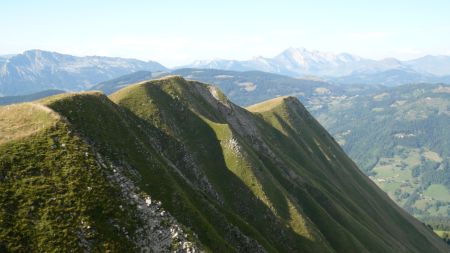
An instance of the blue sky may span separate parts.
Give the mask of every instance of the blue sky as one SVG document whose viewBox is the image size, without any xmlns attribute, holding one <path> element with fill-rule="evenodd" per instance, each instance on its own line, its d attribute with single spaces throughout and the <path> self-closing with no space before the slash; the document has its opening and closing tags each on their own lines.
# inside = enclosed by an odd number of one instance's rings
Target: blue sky
<svg viewBox="0 0 450 253">
<path fill-rule="evenodd" d="M 121 1 L 115 0 L 99 1 L 52 1 L 48 0 L 32 1 L 0 1 L 0 54 L 18 53 L 28 49 L 36 48 L 78 55 L 98 55 L 128 57 L 158 61 L 168 66 L 183 65 L 197 59 L 219 58 L 232 59 L 246 59 L 259 55 L 271 57 L 292 46 L 331 52 L 347 52 L 365 57 L 379 59 L 386 57 L 396 57 L 402 59 L 409 59 L 429 54 L 450 54 L 450 0 L 430 0 L 426 1 L 406 0 L 341 0 L 289 1 L 285 0 L 267 1 L 247 1 L 153 0 L 143 1 L 135 0 Z"/>
</svg>

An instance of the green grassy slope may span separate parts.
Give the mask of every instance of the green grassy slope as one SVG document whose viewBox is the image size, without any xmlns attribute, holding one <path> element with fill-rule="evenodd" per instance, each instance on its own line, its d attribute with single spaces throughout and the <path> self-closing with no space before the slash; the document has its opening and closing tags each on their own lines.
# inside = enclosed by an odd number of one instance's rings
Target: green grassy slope
<svg viewBox="0 0 450 253">
<path fill-rule="evenodd" d="M 177 77 L 169 77 L 157 80 L 130 86 L 107 97 L 99 93 L 64 94 L 51 97 L 28 106 L 40 108 L 42 114 L 24 114 L 21 107 L 0 107 L 0 115 L 11 115 L 11 111 L 24 116 L 0 121 L 0 129 L 11 137 L 0 141 L 1 186 L 0 219 L 0 246 L 2 250 L 15 252 L 64 251 L 68 249 L 113 252 L 136 251 L 146 243 L 139 243 L 139 228 L 145 228 L 145 222 L 159 221 L 156 215 L 146 219 L 139 215 L 141 207 L 122 194 L 133 184 L 139 196 L 151 196 L 152 202 L 161 201 L 161 208 L 175 218 L 158 222 L 164 229 L 163 223 L 179 224 L 188 240 L 199 249 L 212 252 L 448 252 L 448 247 L 428 229 L 401 210 L 367 178 L 363 175 L 321 126 L 316 122 L 295 98 L 281 98 L 246 110 L 231 103 L 217 88 Z M 169 249 L 182 251 L 183 243 L 170 242 Z M 31 127 L 24 123 L 23 117 L 30 119 Z M 11 122 L 19 127 L 5 129 Z M 28 129 L 27 135 L 20 135 L 21 129 Z"/>
<path fill-rule="evenodd" d="M 222 112 L 213 107 L 201 94 L 209 94 L 210 99 L 212 98 L 206 86 L 198 83 L 191 85 L 182 79 L 178 77 L 142 84 L 124 89 L 112 95 L 111 99 L 120 105 L 131 110 L 150 124 L 162 129 L 166 134 L 181 143 L 181 147 L 169 145 L 161 148 L 166 155 L 176 162 L 182 157 L 188 156 L 193 161 L 195 168 L 182 172 L 198 185 L 207 184 L 204 191 L 217 201 L 222 204 L 222 208 L 237 213 L 248 222 L 252 221 L 253 229 L 261 232 L 280 251 L 289 251 L 302 248 L 323 251 L 324 245 L 311 243 L 309 239 L 299 235 L 290 228 L 286 229 L 284 223 L 280 222 L 274 213 L 273 203 L 268 199 L 266 192 L 262 191 L 262 186 L 255 174 L 253 163 L 258 162 L 245 155 L 241 155 L 234 151 L 230 143 L 232 135 L 236 135 L 227 123 Z M 199 174 L 207 177 L 207 183 L 197 182 L 196 175 L 190 174 Z M 289 244 L 284 243 L 285 240 L 290 240 Z M 273 187 L 271 183 L 270 180 L 267 185 Z M 272 189 L 273 192 L 277 193 L 277 189 Z M 267 226 L 269 222 L 272 226 Z"/>
<path fill-rule="evenodd" d="M 110 184 L 97 164 L 87 143 L 74 134 L 68 124 L 60 119 L 58 115 L 40 104 L 23 104 L 9 107 L 0 107 L 0 115 L 7 110 L 9 115 L 15 116 L 8 118 L 7 127 L 4 121 L 0 123 L 0 129 L 11 128 L 7 133 L 10 137 L 0 142 L 0 252 L 61 252 L 70 249 L 77 252 L 82 250 L 101 251 L 125 251 L 134 247 L 123 233 L 114 229 L 113 224 L 132 230 L 136 224 L 130 211 L 117 210 L 117 206 L 125 204 L 117 195 L 118 189 Z M 32 126 L 25 129 L 23 125 Z M 23 124 L 26 116 L 27 123 Z"/>
<path fill-rule="evenodd" d="M 313 178 L 314 186 L 319 188 L 318 201 L 324 211 L 334 218 L 329 221 L 325 220 L 323 215 L 317 215 L 318 209 L 306 206 L 305 210 L 311 210 L 309 217 L 319 225 L 321 230 L 326 236 L 331 236 L 329 240 L 335 243 L 334 247 L 347 248 L 342 237 L 348 232 L 373 253 L 386 246 L 379 245 L 378 238 L 388 245 L 398 243 L 398 239 L 386 238 L 391 236 L 405 239 L 413 234 L 406 235 L 404 231 L 410 231 L 417 228 L 427 233 L 422 225 L 417 223 L 409 224 L 412 218 L 399 208 L 367 178 L 363 175 L 321 126 L 312 118 L 295 98 L 289 97 L 285 98 L 278 98 L 249 108 L 250 110 L 259 111 L 264 119 L 274 125 L 288 138 L 282 142 L 293 142 L 295 152 L 288 152 L 288 150 L 280 150 L 278 156 L 289 155 L 291 160 L 297 163 L 297 168 L 308 168 L 300 173 L 303 177 L 308 174 Z M 422 236 L 416 235 L 406 240 L 426 253 L 429 249 L 417 241 Z M 337 223 L 341 226 L 340 239 L 333 238 L 335 230 L 329 231 L 330 223 Z M 379 224 L 378 220 L 393 220 L 396 222 Z M 311 148 L 300 153 L 298 147 L 306 146 Z M 306 156 L 315 161 L 314 163 L 305 164 Z M 270 143 L 277 145 L 276 141 L 282 138 L 270 138 Z M 386 202 L 391 203 L 381 207 L 375 203 Z M 397 246 L 401 248 L 407 245 L 404 242 Z M 336 189 L 339 189 L 340 194 L 336 194 Z M 360 233 L 354 233 L 350 231 L 360 231 Z M 398 228 L 405 226 L 403 231 Z M 310 191 L 312 195 L 317 190 Z M 306 194 L 298 194 L 303 197 Z"/>
<path fill-rule="evenodd" d="M 306 216 L 301 212 L 303 200 L 296 199 L 285 186 L 294 177 L 305 177 L 305 180 L 329 181 L 326 185 L 330 188 L 335 189 L 336 174 L 327 175 L 324 179 L 322 174 L 324 170 L 337 166 L 330 163 L 322 164 L 326 157 L 318 147 L 316 142 L 304 143 L 304 137 L 300 137 L 299 144 L 295 147 L 286 148 L 290 141 L 279 134 L 284 131 L 276 130 L 271 126 L 276 124 L 263 121 L 227 101 L 222 94 L 213 88 L 194 82 L 187 82 L 179 78 L 170 78 L 136 86 L 122 90 L 111 96 L 112 100 L 119 104 L 128 108 L 144 119 L 166 130 L 168 134 L 186 143 L 188 147 L 192 145 L 198 159 L 197 164 L 207 163 L 211 160 L 217 164 L 218 158 L 214 154 L 213 147 L 217 144 L 209 144 L 203 139 L 205 124 L 211 127 L 220 142 L 227 167 L 244 182 L 247 187 L 279 218 L 286 218 L 293 230 L 307 238 L 309 236 L 315 240 L 322 240 L 321 236 L 314 237 L 316 231 L 326 230 L 326 225 L 318 229 L 314 225 L 310 228 L 308 219 L 301 218 Z M 351 246 L 355 250 L 359 250 L 357 240 L 350 244 L 353 236 L 360 236 L 355 233 L 342 240 L 333 237 L 341 236 L 345 233 L 329 233 L 330 240 L 348 245 L 334 245 L 348 251 Z M 339 150 L 341 159 L 345 158 L 346 164 L 341 166 L 340 170 L 344 170 L 347 166 L 351 166 L 351 172 L 365 178 L 340 150 L 336 144 L 328 137 L 326 144 L 332 143 L 333 149 L 329 152 L 333 154 Z M 373 240 L 375 245 L 370 250 L 388 250 L 390 246 L 380 246 L 375 236 L 368 235 L 363 243 L 369 244 Z M 306 153 L 301 161 L 291 161 L 295 158 L 298 159 L 300 151 L 310 147 L 318 157 L 313 159 Z M 150 98 L 148 103 L 143 104 L 135 100 L 138 94 L 144 94 Z M 227 199 L 227 192 L 219 189 L 219 193 L 226 202 L 239 201 L 233 198 Z M 207 171 L 214 188 L 220 189 L 220 185 L 215 186 L 214 178 L 219 171 L 213 174 Z M 356 201 L 371 199 L 372 192 L 370 190 Z M 319 175 L 314 178 L 305 176 L 308 172 L 319 171 Z M 381 195 L 379 201 L 388 201 L 387 197 L 379 191 L 375 191 L 377 195 Z M 296 118 L 309 116 L 305 110 L 303 114 L 294 116 Z M 401 231 L 392 231 L 393 236 L 401 236 Z M 381 229 L 376 236 L 382 236 L 386 231 Z M 377 222 L 372 221 L 367 227 L 375 226 Z M 293 155 L 288 158 L 285 154 L 294 151 Z M 410 217 L 406 216 L 404 223 L 409 223 Z M 410 243 L 414 244 L 417 238 L 411 238 Z M 227 141 L 228 131 L 233 137 Z M 299 183 L 294 181 L 293 185 L 300 188 Z M 281 141 L 277 146 L 273 146 L 276 140 Z M 366 179 L 363 184 L 373 185 Z M 239 208 L 240 204 L 232 204 L 234 208 Z M 320 128 L 320 132 L 328 136 L 324 130 Z M 266 139 L 272 131 L 272 139 Z M 377 218 L 384 218 L 388 217 L 381 214 Z M 231 153 L 228 149 L 233 149 L 235 158 Z M 406 214 L 402 213 L 399 217 L 390 217 L 397 219 Z M 296 173 L 302 167 L 307 168 Z M 395 245 L 395 240 L 391 239 L 391 243 Z M 222 182 L 225 175 L 220 175 Z M 198 150 L 206 150 L 204 154 Z M 335 202 L 343 201 L 345 197 Z M 286 167 L 284 172 L 279 170 Z M 397 245 L 400 249 L 405 246 Z M 204 169 L 209 170 L 207 164 Z M 354 191 L 353 187 L 348 193 Z M 317 168 L 317 163 L 322 165 Z M 311 187 L 313 192 L 316 187 Z M 370 206 L 365 209 L 375 208 Z M 250 204 L 245 200 L 246 205 Z M 346 181 L 343 185 L 348 185 Z M 360 213 L 368 212 L 364 210 Z"/>
</svg>

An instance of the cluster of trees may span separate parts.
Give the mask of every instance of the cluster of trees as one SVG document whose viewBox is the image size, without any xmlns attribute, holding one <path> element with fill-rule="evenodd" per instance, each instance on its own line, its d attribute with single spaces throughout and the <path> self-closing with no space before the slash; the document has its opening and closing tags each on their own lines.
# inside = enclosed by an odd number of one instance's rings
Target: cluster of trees
<svg viewBox="0 0 450 253">
<path fill-rule="evenodd" d="M 428 161 L 421 169 L 423 172 L 421 179 L 421 183 L 424 188 L 425 188 L 432 184 L 443 184 L 450 188 L 450 165 L 448 160 L 446 160 L 442 163 L 433 163 Z"/>
<path fill-rule="evenodd" d="M 439 234 L 439 235 L 446 243 L 450 245 L 450 217 L 421 217 L 421 219 L 428 228 L 435 231 L 444 231 Z"/>
</svg>

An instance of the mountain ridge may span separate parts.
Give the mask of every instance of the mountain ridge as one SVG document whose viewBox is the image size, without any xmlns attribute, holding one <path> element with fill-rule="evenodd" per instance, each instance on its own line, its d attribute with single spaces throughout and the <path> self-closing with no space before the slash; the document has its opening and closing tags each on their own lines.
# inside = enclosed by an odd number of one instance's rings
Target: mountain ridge
<svg viewBox="0 0 450 253">
<path fill-rule="evenodd" d="M 8 198 L 1 198 L 0 221 L 2 243 L 0 247 L 11 249 L 38 249 L 42 252 L 51 247 L 63 250 L 68 246 L 89 251 L 95 249 L 117 251 L 143 248 L 186 251 L 237 252 L 446 252 L 448 247 L 428 229 L 399 208 L 365 176 L 356 167 L 329 135 L 296 99 L 284 98 L 269 110 L 253 113 L 232 103 L 215 87 L 173 76 L 127 87 L 107 97 L 97 92 L 77 94 L 61 94 L 36 102 L 61 116 L 57 123 L 28 136 L 0 144 L 0 162 L 3 166 L 0 193 Z M 27 216 L 22 216 L 23 212 L 4 212 L 5 208 L 14 205 L 20 210 L 28 208 L 27 203 L 16 202 L 25 196 L 34 206 Z M 61 209 L 69 203 L 80 203 L 81 207 L 73 204 L 65 220 L 60 220 Z M 56 199 L 42 202 L 41 198 L 55 191 L 46 191 L 52 184 L 57 190 Z M 30 235 L 25 228 L 47 216 Z M 78 190 L 63 195 L 67 185 L 73 186 Z M 45 234 L 41 232 L 50 228 L 64 233 Z M 23 104 L 0 108 L 0 112 L 17 108 Z M 53 171 L 51 164 L 56 162 L 62 169 Z M 155 236 L 159 233 L 168 236 L 168 240 Z M 16 235 L 26 235 L 21 244 Z M 37 192 L 35 186 L 39 181 L 41 186 Z M 26 119 L 30 114 L 18 113 Z M 93 196 L 84 201 L 82 196 Z M 101 219 L 106 213 L 110 219 Z M 53 162 L 55 156 L 62 158 Z M 19 177 L 24 180 L 10 180 Z"/>
<path fill-rule="evenodd" d="M 447 217 L 449 196 L 447 191 L 448 151 L 446 138 L 438 138 L 434 136 L 447 136 L 446 126 L 448 112 L 446 99 L 448 95 L 448 84 L 412 84 L 395 87 L 367 86 L 355 86 L 347 89 L 321 82 L 306 83 L 301 80 L 260 72 L 243 72 L 197 69 L 182 69 L 174 72 L 188 79 L 215 84 L 234 102 L 243 106 L 249 106 L 255 103 L 278 96 L 296 96 L 308 109 L 333 135 L 364 172 L 386 191 L 393 200 L 412 214 L 424 221 L 437 215 Z M 411 116 L 406 120 L 399 110 L 404 110 L 406 114 L 421 116 L 412 122 Z M 407 157 L 407 161 L 400 162 Z M 414 101 L 420 99 L 420 103 Z"/>
</svg>

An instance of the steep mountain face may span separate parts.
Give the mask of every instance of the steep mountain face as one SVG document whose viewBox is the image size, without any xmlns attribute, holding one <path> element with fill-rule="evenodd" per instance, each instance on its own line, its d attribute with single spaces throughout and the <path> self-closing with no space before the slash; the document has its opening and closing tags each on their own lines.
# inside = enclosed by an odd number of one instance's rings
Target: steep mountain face
<svg viewBox="0 0 450 253">
<path fill-rule="evenodd" d="M 438 216 L 449 217 L 450 213 L 450 134 L 448 126 L 450 125 L 450 85 L 417 84 L 383 89 L 360 96 L 347 97 L 339 104 L 325 103 L 320 110 L 311 111 L 318 119 L 333 135 L 347 152 L 368 175 L 400 205 L 413 214 L 420 217 Z"/>
<path fill-rule="evenodd" d="M 215 87 L 177 77 L 168 77 L 127 87 L 107 97 L 99 93 L 62 94 L 34 103 L 0 107 L 0 250 L 13 252 L 78 251 L 107 251 L 117 252 L 145 250 L 187 252 L 448 252 L 448 247 L 427 228 L 398 207 L 361 172 L 328 134 L 294 97 L 281 97 L 244 109 L 232 103 Z"/>
<path fill-rule="evenodd" d="M 78 57 L 51 52 L 36 50 L 30 50 L 20 54 L 9 57 L 0 63 L 0 94 L 5 95 L 20 95 L 50 89 L 59 89 L 71 91 L 78 91 L 90 88 L 94 84 L 126 74 L 140 70 L 155 71 L 165 70 L 166 68 L 158 63 L 151 61 L 147 62 L 131 59 L 92 56 L 84 57 Z"/>
</svg>

